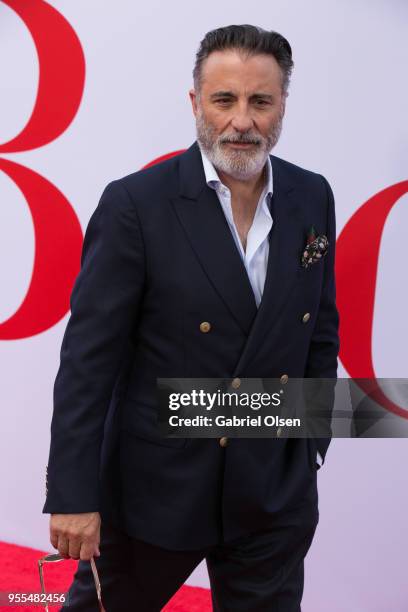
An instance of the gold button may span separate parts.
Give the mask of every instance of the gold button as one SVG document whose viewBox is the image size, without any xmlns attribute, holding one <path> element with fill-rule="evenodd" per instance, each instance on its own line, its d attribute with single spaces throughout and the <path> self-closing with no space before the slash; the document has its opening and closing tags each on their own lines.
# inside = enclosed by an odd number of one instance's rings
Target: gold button
<svg viewBox="0 0 408 612">
<path fill-rule="evenodd" d="M 308 312 L 303 315 L 302 320 L 303 323 L 307 323 L 309 321 L 310 317 L 310 312 L 309 314 Z"/>
<path fill-rule="evenodd" d="M 279 426 L 277 430 L 277 436 L 279 437 L 281 435 L 282 431 L 281 427 Z"/>
<path fill-rule="evenodd" d="M 211 328 L 211 324 L 210 323 L 205 321 L 200 324 L 200 331 L 204 333 L 205 333 L 209 332 Z"/>
<path fill-rule="evenodd" d="M 231 386 L 235 389 L 239 388 L 241 384 L 241 380 L 238 378 L 234 378 L 231 383 Z"/>
<path fill-rule="evenodd" d="M 228 442 L 228 437 L 224 436 L 220 438 L 219 441 L 220 446 L 224 448 L 227 446 Z"/>
<path fill-rule="evenodd" d="M 289 378 L 287 374 L 283 374 L 280 379 L 281 384 L 286 384 L 288 382 L 288 378 Z"/>
</svg>

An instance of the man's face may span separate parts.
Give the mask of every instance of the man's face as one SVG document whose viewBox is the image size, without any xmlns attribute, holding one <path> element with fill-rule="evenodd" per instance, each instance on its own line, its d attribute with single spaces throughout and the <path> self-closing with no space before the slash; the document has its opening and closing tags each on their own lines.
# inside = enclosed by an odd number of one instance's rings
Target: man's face
<svg viewBox="0 0 408 612">
<path fill-rule="evenodd" d="M 282 91 L 282 75 L 280 67 L 273 56 L 261 54 L 248 57 L 237 50 L 215 51 L 203 62 L 200 92 L 190 90 L 190 95 L 196 120 L 197 138 L 204 151 L 217 169 L 239 180 L 246 180 L 257 175 L 262 169 L 270 151 L 279 139 L 285 107 L 286 97 Z"/>
</svg>

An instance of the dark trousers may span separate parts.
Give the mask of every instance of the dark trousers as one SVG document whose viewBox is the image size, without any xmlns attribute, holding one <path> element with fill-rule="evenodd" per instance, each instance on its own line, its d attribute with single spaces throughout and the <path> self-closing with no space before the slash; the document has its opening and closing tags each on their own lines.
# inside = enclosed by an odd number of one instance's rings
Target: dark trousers
<svg viewBox="0 0 408 612">
<path fill-rule="evenodd" d="M 211 548 L 189 551 L 179 551 L 167 550 L 130 537 L 105 523 L 101 525 L 100 557 L 95 558 L 101 584 L 102 599 L 107 612 L 159 612 L 202 560 L 206 560 L 211 586 L 213 609 L 217 612 L 299 612 L 304 583 L 304 558 L 312 542 L 318 519 L 302 521 L 302 513 L 298 511 L 277 520 L 273 528 L 246 536 Z M 69 591 L 69 604 L 60 609 L 69 612 L 99 612 L 95 586 L 89 561 L 80 561 Z"/>
</svg>

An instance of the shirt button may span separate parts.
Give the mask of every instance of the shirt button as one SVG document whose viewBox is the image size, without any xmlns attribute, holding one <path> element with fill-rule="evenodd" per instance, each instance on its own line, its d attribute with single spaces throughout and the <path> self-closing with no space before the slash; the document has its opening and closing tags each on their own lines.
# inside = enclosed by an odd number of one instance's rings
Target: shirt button
<svg viewBox="0 0 408 612">
<path fill-rule="evenodd" d="M 202 333 L 206 333 L 210 331 L 211 327 L 211 325 L 209 322 L 205 321 L 205 322 L 200 323 L 200 330 Z"/>
<path fill-rule="evenodd" d="M 305 323 L 307 323 L 309 321 L 310 317 L 310 313 L 306 312 L 303 316 L 302 318 L 302 322 Z"/>
<path fill-rule="evenodd" d="M 224 448 L 228 445 L 228 437 L 224 436 L 220 438 L 219 441 L 220 446 Z"/>
<path fill-rule="evenodd" d="M 234 389 L 238 389 L 240 387 L 241 383 L 241 382 L 240 378 L 234 378 L 231 383 L 231 385 Z"/>
<path fill-rule="evenodd" d="M 283 374 L 280 378 L 281 385 L 282 384 L 286 384 L 288 382 L 288 378 L 289 378 L 287 374 Z"/>
</svg>

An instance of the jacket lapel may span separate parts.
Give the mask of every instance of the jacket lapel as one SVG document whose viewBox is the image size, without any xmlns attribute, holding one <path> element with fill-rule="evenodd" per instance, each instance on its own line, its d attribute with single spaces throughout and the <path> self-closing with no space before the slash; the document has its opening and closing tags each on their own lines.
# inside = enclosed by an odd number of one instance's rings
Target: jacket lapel
<svg viewBox="0 0 408 612">
<path fill-rule="evenodd" d="M 256 303 L 246 270 L 236 246 L 231 232 L 215 191 L 207 186 L 199 148 L 196 142 L 180 157 L 180 196 L 171 199 L 176 213 L 192 247 L 210 281 L 245 334 L 249 335 L 257 310 Z"/>
<path fill-rule="evenodd" d="M 269 239 L 269 253 L 264 290 L 260 305 L 257 309 L 250 281 L 219 202 L 215 191 L 207 186 L 199 148 L 196 142 L 179 158 L 180 184 L 180 195 L 172 199 L 173 206 L 194 251 L 210 281 L 248 338 L 235 370 L 235 375 L 240 374 L 265 341 L 268 334 L 274 327 L 302 270 L 300 264 L 301 252 L 305 238 L 301 221 L 301 198 L 285 168 L 276 157 L 271 156 L 273 172 L 273 193 L 271 205 L 273 224 Z"/>
<path fill-rule="evenodd" d="M 299 195 L 279 161 L 272 156 L 273 178 L 273 193 L 271 205 L 271 212 L 273 219 L 273 224 L 269 238 L 269 250 L 266 279 L 259 309 L 234 374 L 235 376 L 242 373 L 246 366 L 255 356 L 260 347 L 265 343 L 268 334 L 278 324 L 278 319 L 287 302 L 291 291 L 302 270 L 300 264 L 301 252 L 305 238 L 301 221 L 301 207 Z"/>
</svg>

